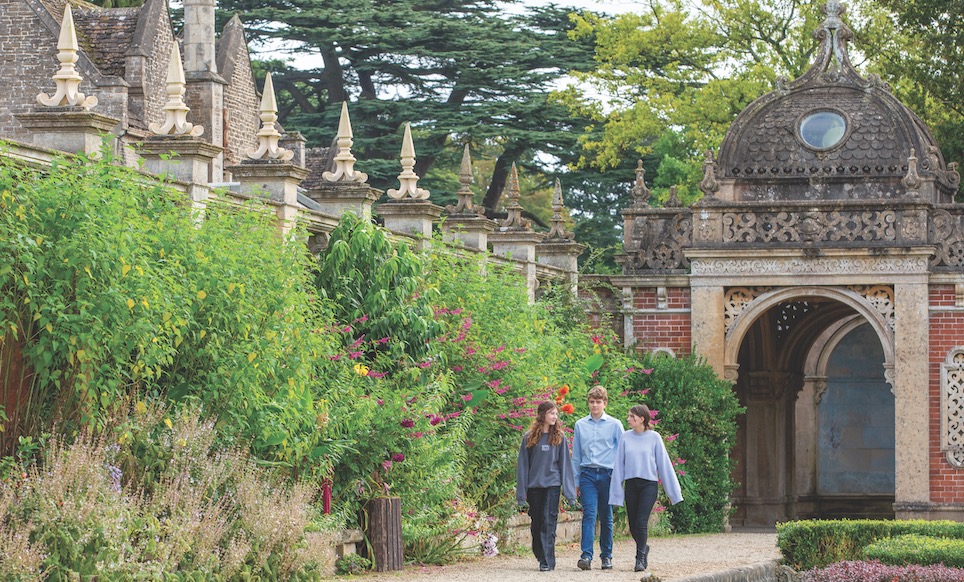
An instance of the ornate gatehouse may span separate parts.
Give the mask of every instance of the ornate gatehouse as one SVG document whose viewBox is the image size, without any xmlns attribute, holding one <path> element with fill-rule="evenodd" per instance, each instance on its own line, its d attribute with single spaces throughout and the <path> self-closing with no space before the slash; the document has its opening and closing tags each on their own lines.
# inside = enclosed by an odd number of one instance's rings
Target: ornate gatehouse
<svg viewBox="0 0 964 582">
<path fill-rule="evenodd" d="M 625 212 L 623 275 L 608 280 L 622 291 L 622 325 L 627 346 L 675 353 L 696 351 L 732 383 L 745 409 L 735 450 L 734 525 L 760 525 L 795 517 L 884 516 L 964 519 L 964 289 L 964 205 L 952 203 L 960 180 L 955 164 L 947 164 L 923 121 L 894 98 L 878 78 L 861 78 L 848 60 L 847 45 L 853 34 L 841 19 L 843 6 L 832 0 L 816 36 L 822 46 L 810 71 L 750 104 L 738 117 L 725 137 L 717 161 L 707 152 L 701 186 L 705 198 L 689 209 L 681 206 L 673 195 L 663 208 L 652 208 L 640 168 L 633 191 L 635 202 Z"/>
</svg>

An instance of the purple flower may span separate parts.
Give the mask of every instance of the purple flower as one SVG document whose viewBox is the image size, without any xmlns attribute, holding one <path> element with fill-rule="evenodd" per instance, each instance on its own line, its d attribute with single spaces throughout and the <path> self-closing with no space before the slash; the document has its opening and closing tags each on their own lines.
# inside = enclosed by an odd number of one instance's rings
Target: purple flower
<svg viewBox="0 0 964 582">
<path fill-rule="evenodd" d="M 405 419 L 400 422 L 402 427 L 406 428 L 410 428 L 414 427 L 415 423 L 412 419 Z"/>
<path fill-rule="evenodd" d="M 392 456 L 392 461 L 397 462 L 402 462 L 406 459 L 405 458 L 404 454 L 400 453 L 394 453 Z"/>
</svg>

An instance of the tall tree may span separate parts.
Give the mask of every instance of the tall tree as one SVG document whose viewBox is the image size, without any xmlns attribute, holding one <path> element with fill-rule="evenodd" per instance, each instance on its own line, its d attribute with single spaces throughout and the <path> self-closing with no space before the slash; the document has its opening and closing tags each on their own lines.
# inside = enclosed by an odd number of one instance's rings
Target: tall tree
<svg viewBox="0 0 964 582">
<path fill-rule="evenodd" d="M 356 154 L 376 187 L 389 187 L 397 174 L 401 127 L 410 120 L 416 133 L 417 171 L 430 189 L 436 177 L 431 171 L 440 156 L 457 155 L 463 142 L 501 146 L 494 173 L 483 201 L 487 208 L 496 209 L 512 161 L 539 167 L 542 154 L 573 147 L 580 124 L 568 109 L 548 100 L 552 85 L 571 70 L 588 70 L 592 65 L 592 39 L 572 43 L 566 35 L 571 27 L 567 9 L 551 5 L 517 14 L 504 14 L 496 0 L 268 0 L 222 0 L 219 5 L 226 15 L 239 12 L 255 45 L 266 46 L 269 41 L 284 40 L 297 57 L 314 57 L 316 66 L 297 69 L 274 61 L 264 65 L 272 70 L 283 125 L 302 131 L 313 145 L 327 145 L 333 136 L 341 101 L 350 100 Z"/>
</svg>

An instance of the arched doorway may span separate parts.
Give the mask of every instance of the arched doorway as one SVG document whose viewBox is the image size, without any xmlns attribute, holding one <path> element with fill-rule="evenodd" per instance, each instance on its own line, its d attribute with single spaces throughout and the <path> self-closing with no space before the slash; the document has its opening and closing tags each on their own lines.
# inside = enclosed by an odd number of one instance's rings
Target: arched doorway
<svg viewBox="0 0 964 582">
<path fill-rule="evenodd" d="M 892 291 L 886 286 L 868 287 L 821 287 L 730 289 L 727 294 L 730 309 L 726 333 L 725 366 L 746 414 L 742 417 L 734 456 L 736 460 L 733 525 L 771 525 L 775 522 L 797 517 L 892 516 L 894 499 L 894 399 L 889 382 L 893 375 Z"/>
</svg>

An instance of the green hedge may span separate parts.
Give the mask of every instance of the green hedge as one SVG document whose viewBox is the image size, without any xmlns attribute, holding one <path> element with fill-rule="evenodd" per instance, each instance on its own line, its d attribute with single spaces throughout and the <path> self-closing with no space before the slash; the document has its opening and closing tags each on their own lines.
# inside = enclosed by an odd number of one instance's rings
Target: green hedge
<svg viewBox="0 0 964 582">
<path fill-rule="evenodd" d="M 863 556 L 869 560 L 876 560 L 889 565 L 931 565 L 942 564 L 949 567 L 964 568 L 964 540 L 944 537 L 935 537 L 916 534 L 909 534 L 886 539 L 872 544 L 863 549 Z"/>
<path fill-rule="evenodd" d="M 864 559 L 863 550 L 872 544 L 890 538 L 912 534 L 930 537 L 964 540 L 964 523 L 948 521 L 900 520 L 803 520 L 777 524 L 778 545 L 786 563 L 796 570 L 805 570 L 822 567 L 839 561 Z"/>
</svg>

